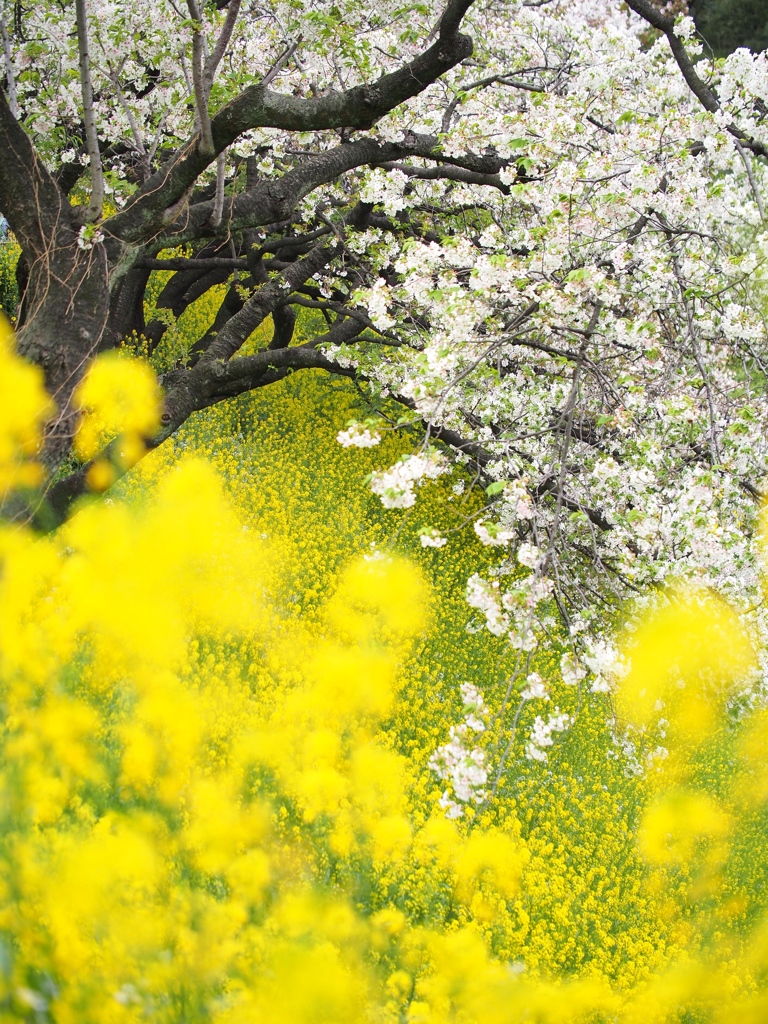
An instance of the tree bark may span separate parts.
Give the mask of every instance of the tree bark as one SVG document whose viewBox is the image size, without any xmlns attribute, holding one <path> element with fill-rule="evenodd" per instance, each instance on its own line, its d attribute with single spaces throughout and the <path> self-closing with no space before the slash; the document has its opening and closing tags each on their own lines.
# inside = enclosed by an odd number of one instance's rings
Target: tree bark
<svg viewBox="0 0 768 1024">
<path fill-rule="evenodd" d="M 18 352 L 43 369 L 46 386 L 57 406 L 56 417 L 48 424 L 42 460 L 48 471 L 54 471 L 70 451 L 75 415 L 71 397 L 90 358 L 96 353 L 107 319 L 109 300 L 108 265 L 104 246 L 99 243 L 86 250 L 79 244 L 83 210 L 71 206 L 38 156 L 30 140 L 12 114 L 4 95 L 0 90 L 0 150 L 4 155 L 0 163 L 0 202 L 20 244 L 29 271 L 23 299 L 24 319 L 17 336 Z"/>
</svg>

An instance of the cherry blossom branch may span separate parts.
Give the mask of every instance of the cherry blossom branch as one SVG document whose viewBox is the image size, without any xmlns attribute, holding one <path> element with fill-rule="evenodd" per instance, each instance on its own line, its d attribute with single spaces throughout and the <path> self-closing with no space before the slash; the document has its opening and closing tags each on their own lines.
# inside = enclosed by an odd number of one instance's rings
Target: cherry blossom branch
<svg viewBox="0 0 768 1024">
<path fill-rule="evenodd" d="M 206 92 L 204 76 L 204 43 L 202 29 L 202 14 L 197 0 L 187 0 L 187 5 L 192 23 L 193 32 L 192 41 L 192 73 L 196 112 L 196 118 L 200 133 L 201 139 L 200 151 L 202 156 L 211 157 L 216 156 L 211 128 L 211 123 L 208 107 L 208 97 Z"/>
<path fill-rule="evenodd" d="M 118 74 L 110 66 L 109 75 L 119 102 L 128 121 L 136 150 L 140 156 L 143 181 L 151 174 L 151 165 L 135 115 L 128 102 L 120 83 Z"/>
<path fill-rule="evenodd" d="M 113 236 L 132 243 L 145 240 L 167 221 L 167 211 L 175 206 L 217 155 L 244 133 L 256 127 L 272 127 L 301 132 L 338 128 L 369 129 L 384 115 L 417 94 L 472 52 L 472 39 L 457 32 L 461 17 L 473 0 L 449 3 L 448 25 L 456 24 L 456 31 L 446 34 L 441 26 L 440 38 L 425 51 L 396 71 L 384 75 L 374 82 L 339 92 L 332 91 L 310 99 L 272 91 L 261 83 L 250 87 L 210 119 L 212 149 L 192 139 L 162 168 L 149 179 L 122 211 L 111 218 L 109 228 Z M 187 0 L 198 11 L 196 0 Z"/>
<path fill-rule="evenodd" d="M 761 223 L 765 224 L 766 219 L 764 205 L 757 184 L 754 174 L 750 158 L 745 148 L 737 138 L 735 144 L 744 165 L 752 193 L 759 212 Z"/>
<path fill-rule="evenodd" d="M 453 116 L 465 93 L 478 89 L 483 89 L 495 84 L 499 84 L 535 93 L 542 93 L 546 91 L 544 88 L 526 83 L 519 79 L 501 75 L 491 75 L 459 87 L 459 92 L 450 102 L 446 108 L 442 120 L 441 129 L 444 134 L 449 130 Z"/>
<path fill-rule="evenodd" d="M 224 197 L 226 166 L 226 159 L 227 151 L 225 150 L 218 155 L 216 165 L 216 189 L 210 223 L 213 230 L 215 231 L 221 226 L 224 204 Z"/>
<path fill-rule="evenodd" d="M 664 14 L 648 0 L 625 0 L 626 5 L 653 27 L 662 32 L 667 38 L 673 55 L 683 76 L 691 91 L 707 112 L 716 113 L 721 110 L 721 105 L 715 94 L 698 74 L 682 40 L 674 31 L 675 19 L 671 16 Z M 733 122 L 725 128 L 737 141 L 757 155 L 768 156 L 768 147 L 748 135 Z"/>
<path fill-rule="evenodd" d="M 436 137 L 407 132 L 401 143 L 387 143 L 368 137 L 349 142 L 315 155 L 284 174 L 278 183 L 270 179 L 258 182 L 248 190 L 224 202 L 224 217 L 231 232 L 278 222 L 290 216 L 301 199 L 320 185 L 336 179 L 340 174 L 364 165 L 386 164 L 406 156 L 415 156 L 443 160 Z M 207 200 L 194 204 L 180 213 L 176 224 L 169 224 L 167 231 L 156 238 L 155 245 L 159 247 L 177 245 L 209 234 L 214 202 Z M 451 158 L 451 163 L 482 173 L 496 173 L 504 162 L 497 157 L 468 154 L 461 158 Z M 121 222 L 121 213 L 110 219 L 110 227 Z"/>
<path fill-rule="evenodd" d="M 262 80 L 260 84 L 265 87 L 271 84 L 279 74 L 282 69 L 286 66 L 298 48 L 299 44 L 299 40 L 293 40 L 286 48 L 283 52 L 277 59 Z"/>
<path fill-rule="evenodd" d="M 229 45 L 241 7 L 241 0 L 229 0 L 225 21 L 213 50 L 206 61 L 202 73 L 202 85 L 207 105 L 217 69 Z"/>
<path fill-rule="evenodd" d="M 560 511 L 565 502 L 564 490 L 568 451 L 571 443 L 575 410 L 579 387 L 580 378 L 586 354 L 587 347 L 595 332 L 603 306 L 602 301 L 596 301 L 587 327 L 584 332 L 573 374 L 571 389 L 564 409 L 558 422 L 557 430 L 564 426 L 564 438 L 557 481 L 556 494 L 557 498 L 554 518 L 551 528 L 550 535 L 552 544 L 559 532 L 560 526 Z"/>
<path fill-rule="evenodd" d="M 491 187 L 497 189 L 505 195 L 510 195 L 510 186 L 502 181 L 499 175 L 484 174 L 457 167 L 442 165 L 435 167 L 417 167 L 413 165 L 394 162 L 385 162 L 375 165 L 387 170 L 398 170 L 407 176 L 423 180 L 446 180 Z"/>
<path fill-rule="evenodd" d="M 95 121 L 92 81 L 91 77 L 88 38 L 86 0 L 75 0 L 81 89 L 83 104 L 83 115 L 91 175 L 91 196 L 87 218 L 92 223 L 98 222 L 103 215 L 104 185 L 102 162 Z"/>
</svg>

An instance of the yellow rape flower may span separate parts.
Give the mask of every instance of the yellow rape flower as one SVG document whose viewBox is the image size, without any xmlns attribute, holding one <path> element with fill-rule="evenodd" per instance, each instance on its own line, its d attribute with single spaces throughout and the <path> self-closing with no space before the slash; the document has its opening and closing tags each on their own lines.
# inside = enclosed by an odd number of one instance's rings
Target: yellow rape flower
<svg viewBox="0 0 768 1024">
<path fill-rule="evenodd" d="M 392 973 L 387 980 L 386 985 L 387 992 L 399 1003 L 405 1001 L 411 993 L 413 988 L 413 980 L 408 972 L 401 969 Z"/>
<path fill-rule="evenodd" d="M 417 571 L 403 559 L 374 557 L 369 560 L 361 560 L 349 566 L 343 576 L 335 596 L 329 604 L 326 614 L 342 636 L 356 640 L 372 638 L 389 640 L 413 638 L 425 627 L 428 604 L 426 588 Z"/>
<path fill-rule="evenodd" d="M 528 859 L 528 852 L 508 835 L 495 828 L 485 832 L 477 830 L 473 831 L 457 852 L 454 867 L 457 894 L 462 901 L 469 901 L 480 883 L 506 897 L 513 897 L 518 890 L 522 871 Z"/>
<path fill-rule="evenodd" d="M 743 805 L 758 805 L 768 803 L 768 710 L 762 708 L 752 716 L 740 738 L 739 749 L 743 764 L 743 770 L 734 787 L 734 794 Z"/>
<path fill-rule="evenodd" d="M 722 844 L 729 832 L 732 824 L 731 818 L 714 799 L 706 794 L 680 790 L 672 790 L 664 793 L 654 800 L 644 813 L 639 839 L 641 852 L 650 862 L 689 865 L 701 860 L 705 852 L 701 847 L 706 843 L 709 847 L 707 856 L 723 860 L 727 848 Z"/>
<path fill-rule="evenodd" d="M 84 461 L 94 458 L 113 439 L 120 438 L 115 456 L 121 466 L 129 467 L 137 462 L 145 452 L 144 441 L 155 433 L 159 427 L 161 407 L 160 393 L 154 373 L 147 362 L 137 359 L 127 359 L 114 351 L 99 356 L 91 365 L 75 394 L 75 400 L 82 413 L 75 439 L 75 453 Z M 94 479 L 97 488 L 103 481 Z"/>
<path fill-rule="evenodd" d="M 373 856 L 375 861 L 390 860 L 400 860 L 407 852 L 411 844 L 412 832 L 409 821 L 403 815 L 391 815 L 382 818 L 375 823 L 372 830 L 373 848 Z"/>
<path fill-rule="evenodd" d="M 619 688 L 617 704 L 622 716 L 642 727 L 653 725 L 663 718 L 670 722 L 670 742 L 684 748 L 711 733 L 728 692 L 756 666 L 754 652 L 736 614 L 722 599 L 708 592 L 684 592 L 670 591 L 668 604 L 649 615 L 634 634 L 626 648 L 630 669 Z"/>
<path fill-rule="evenodd" d="M 42 371 L 16 355 L 13 330 L 6 316 L 0 310 L 0 492 L 18 486 L 26 487 L 38 485 L 42 479 L 42 469 L 31 457 L 39 452 L 42 441 L 42 426 L 53 415 L 54 407 L 44 388 Z"/>
</svg>

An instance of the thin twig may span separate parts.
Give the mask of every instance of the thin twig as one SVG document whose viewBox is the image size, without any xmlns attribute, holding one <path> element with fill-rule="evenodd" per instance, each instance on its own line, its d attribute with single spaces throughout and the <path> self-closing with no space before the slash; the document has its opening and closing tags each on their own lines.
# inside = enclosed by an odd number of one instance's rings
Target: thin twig
<svg viewBox="0 0 768 1024">
<path fill-rule="evenodd" d="M 265 87 L 270 85 L 295 53 L 298 47 L 302 37 L 300 35 L 296 40 L 292 41 L 278 58 L 262 80 L 260 84 Z"/>
<path fill-rule="evenodd" d="M 755 179 L 751 161 L 744 147 L 738 139 L 734 139 L 736 148 L 739 153 L 745 168 L 750 186 L 752 192 L 760 215 L 761 223 L 765 224 L 765 212 L 761 196 Z"/>
<path fill-rule="evenodd" d="M 202 76 L 204 92 L 207 104 L 209 98 L 216 71 L 225 53 L 231 39 L 240 10 L 241 0 L 230 0 L 225 21 L 213 50 L 205 63 Z"/>
<path fill-rule="evenodd" d="M 210 222 L 212 229 L 217 230 L 221 224 L 224 204 L 224 194 L 227 152 L 226 149 L 218 155 L 216 165 L 216 189 L 212 214 Z"/>
</svg>

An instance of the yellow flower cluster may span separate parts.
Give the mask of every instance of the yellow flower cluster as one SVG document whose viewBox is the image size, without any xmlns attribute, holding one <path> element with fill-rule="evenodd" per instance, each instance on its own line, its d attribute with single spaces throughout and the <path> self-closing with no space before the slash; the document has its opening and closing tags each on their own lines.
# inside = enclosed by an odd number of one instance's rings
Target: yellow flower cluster
<svg viewBox="0 0 768 1024">
<path fill-rule="evenodd" d="M 744 684 L 758 673 L 758 661 L 744 628 L 732 609 L 710 592 L 668 590 L 663 606 L 648 614 L 638 630 L 628 635 L 625 652 L 630 669 L 617 694 L 617 705 L 649 756 L 645 799 L 639 822 L 638 845 L 648 867 L 647 889 L 658 892 L 669 935 L 681 949 L 644 982 L 625 1014 L 628 1022 L 677 1020 L 685 1013 L 690 1019 L 763 1021 L 768 1001 L 766 994 L 766 907 L 756 896 L 754 873 L 766 870 L 763 852 L 766 825 L 765 710 L 756 712 L 743 705 Z"/>
<path fill-rule="evenodd" d="M 81 413 L 74 443 L 74 452 L 83 462 L 95 459 L 112 442 L 110 457 L 99 458 L 89 469 L 88 482 L 92 490 L 105 491 L 114 481 L 117 469 L 129 469 L 144 455 L 147 441 L 159 428 L 161 407 L 160 393 L 154 373 L 149 364 L 137 358 L 126 359 L 119 352 L 108 352 L 94 360 L 74 396 Z"/>
<path fill-rule="evenodd" d="M 41 482 L 40 466 L 33 460 L 40 450 L 42 427 L 53 412 L 53 405 L 44 389 L 42 372 L 16 356 L 13 332 L 6 315 L 0 309 L 0 496 L 15 488 L 32 487 Z"/>
<path fill-rule="evenodd" d="M 414 439 L 388 432 L 377 449 L 342 450 L 334 437 L 358 412 L 356 391 L 317 372 L 195 416 L 173 440 L 148 456 L 106 497 L 86 505 L 52 538 L 0 526 L 0 890 L 0 1018 L 63 1022 L 164 1021 L 417 1024 L 765 1019 L 768 970 L 765 833 L 768 805 L 765 711 L 732 711 L 754 657 L 732 612 L 710 596 L 676 594 L 626 642 L 632 667 L 617 698 L 617 733 L 628 725 L 646 772 L 633 777 L 606 724 L 608 697 L 581 707 L 574 728 L 540 765 L 513 748 L 493 800 L 459 822 L 445 819 L 429 757 L 461 715 L 460 682 L 471 681 L 499 708 L 515 658 L 502 641 L 467 625 L 464 585 L 469 575 L 488 566 L 489 550 L 456 530 L 481 504 L 471 486 L 455 494 L 451 478 L 426 485 L 415 509 L 386 512 L 361 483 L 369 470 L 392 464 Z M 117 359 L 85 404 L 94 410 L 114 389 L 130 397 L 113 429 L 121 433 L 154 389 L 117 376 L 132 361 Z M 562 710 L 576 712 L 576 695 L 560 682 L 557 661 L 534 663 Z M 23 439 L 39 420 L 17 408 L 7 436 Z M 426 523 L 450 538 L 444 549 L 422 548 L 418 532 Z M 520 736 L 536 714 L 526 707 L 519 721 Z M 192 310 L 199 333 L 211 310 Z M 497 723 L 492 740 L 509 738 Z"/>
</svg>

